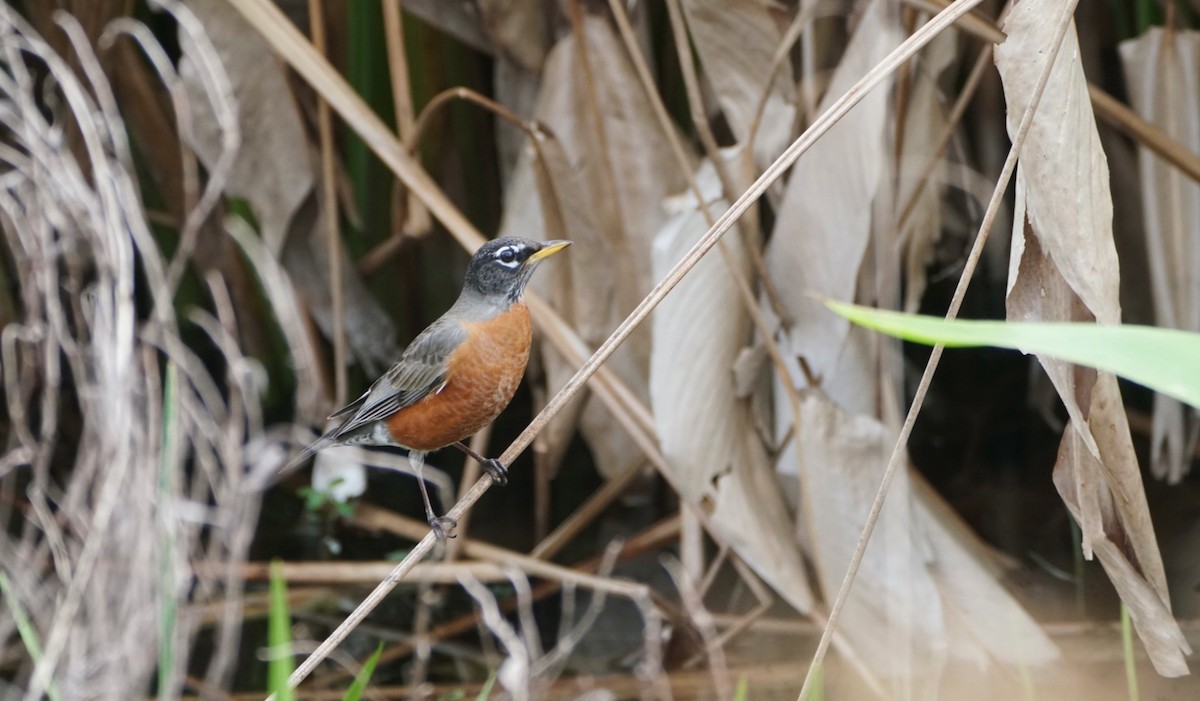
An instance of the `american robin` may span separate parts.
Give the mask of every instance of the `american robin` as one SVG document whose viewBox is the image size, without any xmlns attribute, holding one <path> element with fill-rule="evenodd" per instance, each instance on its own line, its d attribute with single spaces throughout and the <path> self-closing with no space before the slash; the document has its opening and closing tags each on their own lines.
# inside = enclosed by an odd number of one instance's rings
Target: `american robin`
<svg viewBox="0 0 1200 701">
<path fill-rule="evenodd" d="M 571 244 L 563 239 L 541 242 L 508 236 L 487 242 L 478 249 L 467 268 L 462 292 L 452 307 L 415 338 L 395 365 L 356 400 L 328 417 L 337 424 L 304 450 L 292 464 L 301 462 L 320 449 L 338 445 L 398 446 L 407 449 L 420 486 L 429 523 L 441 540 L 455 524 L 452 518 L 435 516 L 421 472 L 426 454 L 452 444 L 479 462 L 498 485 L 507 483 L 507 470 L 499 460 L 482 458 L 461 441 L 493 421 L 510 402 L 524 374 L 532 342 L 531 319 L 522 295 L 538 263 Z"/>
</svg>

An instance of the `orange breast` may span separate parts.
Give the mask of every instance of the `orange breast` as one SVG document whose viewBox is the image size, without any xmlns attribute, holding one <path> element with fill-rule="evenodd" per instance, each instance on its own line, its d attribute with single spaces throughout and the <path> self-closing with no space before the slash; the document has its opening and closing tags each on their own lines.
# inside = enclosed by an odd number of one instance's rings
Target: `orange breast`
<svg viewBox="0 0 1200 701">
<path fill-rule="evenodd" d="M 386 420 L 389 432 L 397 443 L 415 450 L 430 451 L 441 448 L 472 435 L 495 419 L 511 400 L 525 372 L 532 338 L 530 315 L 524 304 L 515 304 L 510 310 L 488 321 L 464 325 L 468 337 L 448 358 L 446 385 L 441 390 L 398 412 Z"/>
</svg>

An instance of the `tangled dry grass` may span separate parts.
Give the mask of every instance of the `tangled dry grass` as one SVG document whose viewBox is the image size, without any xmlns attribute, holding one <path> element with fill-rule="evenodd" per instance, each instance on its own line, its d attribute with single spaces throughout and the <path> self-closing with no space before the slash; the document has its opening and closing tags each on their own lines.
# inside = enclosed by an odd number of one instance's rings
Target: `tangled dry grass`
<svg viewBox="0 0 1200 701">
<path fill-rule="evenodd" d="M 22 639 L 32 631 L 40 638 L 40 655 L 26 658 L 27 698 L 137 698 L 158 672 L 163 690 L 180 689 L 200 620 L 186 606 L 221 594 L 228 615 L 218 619 L 206 684 L 225 686 L 237 661 L 243 584 L 235 565 L 245 558 L 257 517 L 260 494 L 248 485 L 280 464 L 285 448 L 265 433 L 261 410 L 262 370 L 241 353 L 233 331 L 238 321 L 222 278 L 206 279 L 216 315 L 195 309 L 188 319 L 178 319 L 174 300 L 190 243 L 222 190 L 219 170 L 199 193 L 195 163 L 190 166 L 186 236 L 172 258 L 165 255 L 151 230 L 124 120 L 97 51 L 111 51 L 117 42 L 136 42 L 152 57 L 163 50 L 141 25 L 114 22 L 94 45 L 72 14 L 54 13 L 52 21 L 64 40 L 57 49 L 9 5 L 0 7 L 3 42 L 4 167 L 0 203 L 6 246 L 17 263 L 11 311 L 20 309 L 20 317 L 6 319 L 2 338 L 4 391 L 11 431 L 0 474 L 2 521 L 19 529 L 0 540 L 7 610 L 0 637 L 10 641 L 20 611 L 28 620 Z M 216 373 L 181 336 L 184 323 L 202 330 L 222 357 Z M 224 73 L 209 72 L 212 101 L 231 111 Z M 231 568 L 198 575 L 196 561 L 228 562 Z M 169 63 L 159 62 L 165 84 L 179 83 Z M 180 108 L 177 127 L 186 134 L 188 112 Z M 237 147 L 236 124 L 230 124 L 229 148 Z"/>
</svg>

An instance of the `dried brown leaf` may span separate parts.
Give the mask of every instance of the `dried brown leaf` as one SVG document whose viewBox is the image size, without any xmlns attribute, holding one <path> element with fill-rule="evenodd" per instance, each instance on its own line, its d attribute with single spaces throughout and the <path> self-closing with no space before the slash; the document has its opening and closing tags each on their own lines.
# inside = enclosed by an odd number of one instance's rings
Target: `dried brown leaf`
<svg viewBox="0 0 1200 701">
<path fill-rule="evenodd" d="M 757 107 L 764 94 L 770 90 L 753 147 L 755 163 L 762 169 L 771 163 L 790 142 L 796 114 L 797 97 L 790 64 L 785 62 L 775 76 L 768 74 L 774 53 L 783 40 L 783 33 L 773 14 L 775 3 L 770 0 L 686 0 L 682 4 L 691 37 L 696 45 L 697 55 L 724 115 L 739 143 L 744 144 L 749 136 Z"/>
<path fill-rule="evenodd" d="M 1022 607 L 997 582 L 992 564 L 965 527 L 930 489 L 914 489 L 907 471 L 901 471 L 893 482 L 875 538 L 868 547 L 854 587 L 843 611 L 842 635 L 869 668 L 882 677 L 907 678 L 917 685 L 936 684 L 944 661 L 952 659 L 984 665 L 993 660 L 1022 665 L 1041 664 L 1058 657 L 1056 647 Z M 799 442 L 804 523 L 819 579 L 825 592 L 837 591 L 894 443 L 893 433 L 872 417 L 849 414 L 818 393 L 808 393 L 802 401 Z"/>
<path fill-rule="evenodd" d="M 654 312 L 650 388 L 656 430 L 683 499 L 694 504 L 713 503 L 712 524 L 735 552 L 799 611 L 808 612 L 812 603 L 803 564 L 784 501 L 773 476 L 766 452 L 751 424 L 749 404 L 737 397 L 733 368 L 751 324 L 727 265 L 734 265 L 747 277 L 752 270 L 742 237 L 728 237 L 723 243 L 728 259 L 718 253 L 705 257 Z M 707 220 L 690 194 L 676 201 L 674 215 L 658 232 L 654 249 L 655 274 L 662 277 L 708 228 Z M 720 185 L 714 169 L 706 161 L 697 178 L 713 217 L 729 206 L 720 196 Z"/>
<path fill-rule="evenodd" d="M 826 297 L 848 301 L 854 299 L 859 273 L 872 231 L 872 204 L 887 175 L 891 154 L 886 135 L 890 109 L 887 88 L 873 90 L 797 162 L 788 181 L 774 231 L 766 253 L 768 271 L 795 325 L 781 345 L 786 354 L 804 357 L 832 397 L 847 407 L 867 409 L 876 403 L 861 387 L 857 365 L 848 373 L 837 372 L 846 354 L 858 352 L 847 343 L 849 324 L 826 310 L 808 294 L 815 292 Z M 902 35 L 893 4 L 876 0 L 870 5 L 832 79 L 822 111 L 902 41 Z M 796 382 L 803 383 L 803 377 L 797 371 Z"/>
<path fill-rule="evenodd" d="M 1121 599 L 1128 608 L 1132 622 L 1158 673 L 1170 677 L 1186 675 L 1190 672 L 1182 655 L 1191 653 L 1191 649 L 1172 613 L 1161 587 L 1145 578 L 1145 569 L 1119 538 L 1114 540 L 1101 531 L 1090 535 L 1091 547 L 1108 574 Z M 1102 511 L 1107 518 L 1121 518 L 1113 504 L 1114 496 L 1103 480 L 1097 481 L 1094 476 L 1103 472 L 1104 465 L 1095 459 L 1085 447 L 1075 431 L 1068 430 L 1063 437 L 1054 473 L 1054 482 L 1061 496 L 1076 520 L 1083 524 L 1089 511 Z M 1124 524 L 1116 523 L 1099 524 L 1107 531 L 1120 531 Z M 1116 392 L 1116 379 L 1106 375 L 1112 387 Z"/>
<path fill-rule="evenodd" d="M 1073 28 L 1067 31 L 1020 157 L 1007 303 L 1009 319 L 1120 323 L 1118 262 L 1112 237 L 1112 208 L 1106 159 L 1101 148 L 1079 58 L 1078 44 Z M 1165 576 L 1117 383 L 1113 376 L 1038 356 L 1071 416 L 1055 470 L 1055 482 L 1082 528 L 1085 554 L 1101 553 L 1101 562 L 1128 606 L 1157 671 L 1172 677 L 1188 672 L 1182 653 L 1190 651 L 1171 615 Z M 1015 6 L 1004 27 L 1009 38 L 995 50 L 1009 108 L 1009 131 L 1014 132 L 1032 97 L 1039 76 L 1052 52 L 1056 27 L 1044 19 L 1054 15 L 1060 5 L 1046 0 L 1026 0 Z"/>
<path fill-rule="evenodd" d="M 1200 185 L 1144 147 L 1139 149 L 1138 159 L 1145 238 L 1150 268 L 1151 290 L 1158 325 L 1200 332 L 1200 277 L 1195 274 L 1200 265 Z M 1120 52 L 1132 103 L 1138 114 L 1196 153 L 1200 153 L 1200 68 L 1200 32 L 1153 28 L 1140 37 L 1121 43 Z M 1177 483 L 1189 470 L 1200 427 L 1197 412 L 1168 397 L 1156 395 L 1154 408 L 1151 467 L 1156 476 Z"/>
<path fill-rule="evenodd" d="M 198 0 L 188 5 L 202 23 L 229 77 L 239 109 L 238 122 L 244 144 L 229 175 L 226 193 L 249 201 L 259 223 L 262 235 L 270 250 L 277 255 L 281 252 L 293 215 L 313 189 L 316 179 L 306 136 L 281 66 L 267 45 L 239 14 L 230 12 L 225 3 L 218 0 Z M 207 165 L 214 163 L 221 153 L 223 134 L 205 96 L 205 91 L 186 34 L 180 34 L 183 55 L 180 61 L 180 72 L 195 110 L 195 137 L 191 146 Z"/>
</svg>

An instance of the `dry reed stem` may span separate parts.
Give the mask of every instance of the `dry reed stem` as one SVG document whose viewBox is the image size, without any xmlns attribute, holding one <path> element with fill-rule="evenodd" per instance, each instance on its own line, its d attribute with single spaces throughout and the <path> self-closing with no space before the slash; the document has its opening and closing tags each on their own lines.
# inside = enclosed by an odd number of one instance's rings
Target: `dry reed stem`
<svg viewBox="0 0 1200 701">
<path fill-rule="evenodd" d="M 401 142 L 410 157 L 414 156 L 434 116 L 454 100 L 462 100 L 479 106 L 523 131 L 535 145 L 544 135 L 541 124 L 526 121 L 503 105 L 469 88 L 457 86 L 448 88 L 431 98 L 416 119 L 415 124 L 401 136 Z M 378 244 L 364 255 L 358 265 L 360 273 L 367 277 L 375 274 L 388 259 L 399 251 L 405 238 L 405 229 L 398 229 L 396 233 Z M 427 219 L 427 213 L 420 200 L 414 196 L 412 202 Z M 543 161 L 541 151 L 536 150 L 539 161 Z"/>
<path fill-rule="evenodd" d="M 758 602 L 751 610 L 742 615 L 732 616 L 732 622 L 718 620 L 718 614 L 710 614 L 716 625 L 727 625 L 728 627 L 713 639 L 713 644 L 723 646 L 735 637 L 748 630 L 769 611 L 776 599 L 771 591 L 758 577 L 747 564 L 734 554 L 730 559 L 736 571 L 755 597 Z M 684 662 L 683 668 L 688 668 L 696 664 L 699 658 L 699 654 Z M 701 596 L 703 596 L 713 581 L 709 580 L 701 588 Z M 807 622 L 816 629 L 815 621 L 810 618 Z"/>
<path fill-rule="evenodd" d="M 628 240 L 619 192 L 610 157 L 610 149 L 591 65 L 581 0 L 567 0 L 567 13 L 575 38 L 574 47 L 576 51 L 578 64 L 582 71 L 585 98 L 587 106 L 585 113 L 590 119 L 590 126 L 594 133 L 595 143 L 589 156 L 596 159 L 601 174 L 600 183 L 603 189 L 601 200 L 605 205 L 600 214 L 606 221 L 597 225 L 616 241 Z"/>
<path fill-rule="evenodd" d="M 334 372 L 334 406 L 342 406 L 347 398 L 347 342 L 345 324 L 345 306 L 342 277 L 342 250 L 339 220 L 332 118 L 329 104 L 318 96 L 317 101 L 318 132 L 321 163 L 321 212 L 324 222 L 332 315 L 332 325 Z M 309 0 L 308 8 L 313 44 L 316 50 L 323 55 L 327 52 L 324 0 Z"/>
<path fill-rule="evenodd" d="M 344 584 L 373 584 L 385 576 L 395 564 L 392 560 L 373 561 L 285 562 L 280 565 L 280 576 L 290 584 L 319 585 Z M 418 564 L 413 570 L 413 581 L 447 584 L 456 583 L 459 576 L 464 575 L 489 583 L 508 581 L 508 572 L 494 562 L 427 562 Z M 267 582 L 270 576 L 270 562 L 245 562 L 238 567 L 241 576 L 248 581 Z M 224 563 L 196 563 L 197 570 L 203 571 L 228 566 Z"/>
<path fill-rule="evenodd" d="M 393 106 L 397 129 L 396 134 L 403 143 L 413 142 L 414 115 L 403 27 L 402 0 L 386 0 L 382 3 L 385 39 L 393 99 Z M 406 234 L 418 236 L 425 234 L 431 229 L 431 221 L 428 212 L 418 198 L 397 182 L 394 191 L 395 204 L 398 208 L 402 201 L 406 204 L 404 217 L 392 237 L 402 237 Z"/>
<path fill-rule="evenodd" d="M 880 515 L 888 490 L 897 470 L 906 459 L 907 443 L 944 349 L 941 344 L 933 347 L 885 470 L 845 576 L 831 607 L 827 621 L 798 697 L 799 701 L 805 701 L 815 673 L 822 665 L 842 610 Z M 956 317 L 989 235 L 992 224 L 999 210 L 1010 178 L 1015 170 L 1018 155 L 1031 126 L 1041 97 L 1048 82 L 1064 37 L 1069 28 L 1077 0 L 1067 0 L 1057 20 L 1055 40 L 1033 93 L 1013 139 L 1012 144 L 953 295 L 945 318 L 952 319 Z M 942 16 L 959 3 L 952 4 L 938 16 Z M 932 25 L 932 20 L 922 30 Z"/>
<path fill-rule="evenodd" d="M 941 31 L 978 4 L 981 0 L 958 0 L 915 32 L 812 123 L 718 220 L 671 271 L 660 281 L 499 458 L 507 465 L 531 443 L 534 436 L 571 400 L 584 384 L 708 250 L 807 149 L 870 91 Z M 396 144 L 391 134 L 329 65 L 318 56 L 274 5 L 262 0 L 234 0 L 235 6 L 284 60 L 291 65 L 342 114 L 345 120 L 398 176 L 405 180 L 456 238 L 478 245 L 479 235 L 425 173 Z M 434 547 L 435 538 L 430 531 L 392 572 L 296 670 L 288 681 L 293 687 L 303 680 L 347 634 L 373 610 L 409 570 Z M 478 481 L 447 515 L 457 519 L 492 486 L 490 478 Z"/>
<path fill-rule="evenodd" d="M 662 563 L 675 584 L 688 617 L 699 634 L 704 644 L 704 654 L 709 660 L 709 668 L 717 698 L 724 699 L 733 697 L 724 650 L 711 614 L 704 605 L 703 596 L 681 562 L 668 555 L 661 557 Z"/>
</svg>

